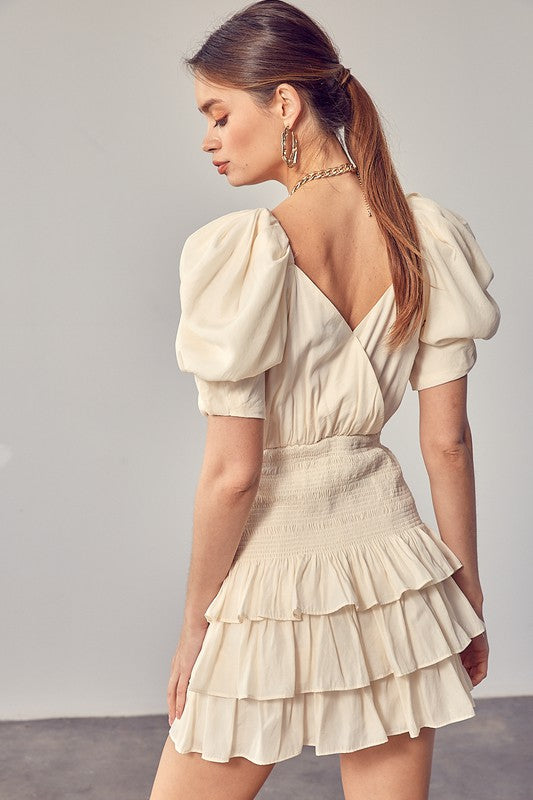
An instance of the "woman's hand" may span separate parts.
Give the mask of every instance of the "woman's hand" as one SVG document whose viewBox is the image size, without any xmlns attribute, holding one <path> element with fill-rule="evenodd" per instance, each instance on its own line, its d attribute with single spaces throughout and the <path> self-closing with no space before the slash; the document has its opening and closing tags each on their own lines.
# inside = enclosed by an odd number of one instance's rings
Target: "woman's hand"
<svg viewBox="0 0 533 800">
<path fill-rule="evenodd" d="M 178 645 L 171 662 L 171 673 L 168 684 L 167 695 L 167 700 L 169 711 L 169 725 L 171 725 L 175 718 L 181 718 L 186 698 L 186 693 L 192 669 L 202 646 L 209 624 L 206 620 L 205 624 L 199 623 L 192 626 L 184 625 L 180 637 Z"/>
<path fill-rule="evenodd" d="M 474 687 L 478 684 L 487 676 L 489 647 L 486 630 L 484 632 L 473 638 L 470 643 L 460 654 L 463 665 L 467 671 Z"/>
</svg>

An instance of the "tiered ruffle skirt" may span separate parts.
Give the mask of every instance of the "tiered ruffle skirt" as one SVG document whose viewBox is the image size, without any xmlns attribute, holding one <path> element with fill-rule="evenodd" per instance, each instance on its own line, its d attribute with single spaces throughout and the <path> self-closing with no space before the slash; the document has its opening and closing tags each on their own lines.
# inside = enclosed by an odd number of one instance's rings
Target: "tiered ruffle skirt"
<svg viewBox="0 0 533 800">
<path fill-rule="evenodd" d="M 179 752 L 197 751 L 206 760 L 223 762 L 240 755 L 260 765 L 277 762 L 299 755 L 304 745 L 314 745 L 316 755 L 346 752 L 383 743 L 389 736 L 405 732 L 416 738 L 423 726 L 435 728 L 474 716 L 473 684 L 458 655 L 485 626 L 451 575 L 462 565 L 451 549 L 421 519 L 396 457 L 380 441 L 379 434 L 326 437 L 317 443 L 265 449 L 260 484 L 231 568 L 205 614 L 210 624 L 190 677 L 183 714 L 171 724 L 169 734 Z"/>
</svg>

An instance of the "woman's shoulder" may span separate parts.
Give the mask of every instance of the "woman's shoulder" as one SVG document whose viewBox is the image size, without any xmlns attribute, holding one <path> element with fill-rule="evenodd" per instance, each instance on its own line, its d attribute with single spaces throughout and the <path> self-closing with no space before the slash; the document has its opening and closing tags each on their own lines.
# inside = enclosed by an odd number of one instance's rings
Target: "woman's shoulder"
<svg viewBox="0 0 533 800">
<path fill-rule="evenodd" d="M 410 378 L 413 389 L 426 388 L 464 375 L 475 363 L 476 353 L 473 340 L 477 338 L 489 339 L 497 332 L 500 320 L 500 308 L 488 289 L 494 277 L 493 269 L 467 221 L 460 213 L 418 193 L 412 193 L 406 196 L 416 221 L 428 277 L 428 301 L 424 319 L 420 332 L 420 345 Z"/>
<path fill-rule="evenodd" d="M 290 248 L 268 208 L 253 208 L 230 212 L 212 220 L 196 230 L 186 240 L 180 259 L 180 296 L 182 312 L 177 338 L 178 362 L 182 370 L 194 372 L 205 380 L 236 380 L 263 372 L 281 359 L 287 330 Z"/>
<path fill-rule="evenodd" d="M 444 241 L 476 239 L 467 219 L 462 214 L 440 203 L 434 199 L 417 192 L 412 192 L 406 195 L 406 199 L 419 225 L 419 231 L 429 233 Z"/>
<path fill-rule="evenodd" d="M 267 207 L 256 207 L 231 211 L 210 220 L 192 232 L 185 241 L 184 248 L 200 246 L 206 243 L 212 246 L 218 246 L 231 245 L 236 239 L 251 245 L 258 239 L 267 242 L 269 241 L 281 248 L 287 247 L 287 241 L 277 219 Z"/>
<path fill-rule="evenodd" d="M 437 283 L 456 283 L 463 288 L 464 294 L 470 294 L 473 301 L 479 296 L 479 290 L 485 290 L 494 278 L 494 272 L 469 223 L 462 214 L 445 206 L 431 198 L 413 192 L 406 196 L 416 221 L 422 247 L 426 255 L 425 263 L 430 273 L 430 278 Z"/>
<path fill-rule="evenodd" d="M 260 207 L 233 211 L 213 219 L 203 225 L 188 236 L 182 248 L 179 267 L 182 293 L 195 295 L 204 290 L 209 294 L 218 291 L 224 293 L 227 285 L 236 295 L 243 291 L 248 292 L 254 288 L 257 293 L 269 290 L 271 283 L 278 283 L 287 270 L 291 253 L 290 246 L 285 234 L 268 208 Z"/>
</svg>

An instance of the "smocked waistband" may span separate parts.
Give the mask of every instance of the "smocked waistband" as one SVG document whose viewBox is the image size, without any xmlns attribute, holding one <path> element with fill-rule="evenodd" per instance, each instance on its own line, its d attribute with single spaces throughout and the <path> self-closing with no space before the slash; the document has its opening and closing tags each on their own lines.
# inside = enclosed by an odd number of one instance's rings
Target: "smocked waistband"
<svg viewBox="0 0 533 800">
<path fill-rule="evenodd" d="M 270 459 L 283 458 L 284 456 L 297 455 L 299 459 L 312 458 L 316 458 L 319 454 L 335 451 L 349 451 L 355 449 L 362 449 L 380 446 L 380 432 L 368 434 L 355 434 L 337 435 L 326 437 L 311 443 L 298 443 L 290 444 L 278 447 L 267 448 L 263 450 L 263 457 Z"/>
</svg>

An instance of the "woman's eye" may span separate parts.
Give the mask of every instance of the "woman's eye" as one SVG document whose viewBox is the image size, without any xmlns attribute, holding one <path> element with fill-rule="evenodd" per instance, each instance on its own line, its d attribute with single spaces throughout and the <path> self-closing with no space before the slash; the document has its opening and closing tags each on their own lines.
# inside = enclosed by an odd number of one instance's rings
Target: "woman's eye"
<svg viewBox="0 0 533 800">
<path fill-rule="evenodd" d="M 226 123 L 227 119 L 227 115 L 223 117 L 216 121 L 214 127 L 218 127 L 216 126 L 223 127 Z"/>
</svg>

